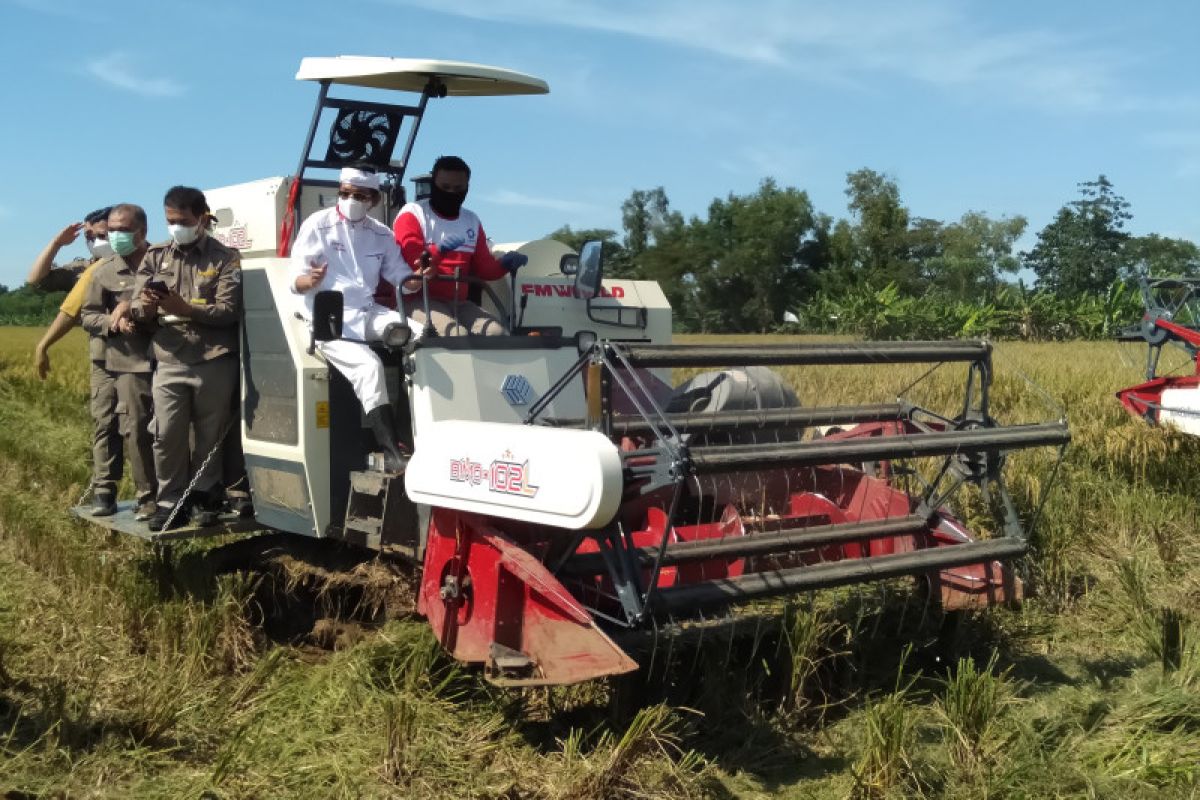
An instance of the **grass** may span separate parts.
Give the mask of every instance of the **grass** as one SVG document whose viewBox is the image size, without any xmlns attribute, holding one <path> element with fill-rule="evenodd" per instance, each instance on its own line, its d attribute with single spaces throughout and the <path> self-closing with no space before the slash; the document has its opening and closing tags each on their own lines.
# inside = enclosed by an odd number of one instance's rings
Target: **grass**
<svg viewBox="0 0 1200 800">
<path fill-rule="evenodd" d="M 468 798 L 1045 797 L 1182 798 L 1200 795 L 1200 505 L 1195 488 L 1200 441 L 1128 419 L 1111 394 L 1139 378 L 1112 343 L 998 344 L 994 405 L 1003 421 L 1039 421 L 1065 409 L 1075 438 L 1048 498 L 1051 454 L 1033 453 L 1009 464 L 1014 500 L 1028 519 L 1045 499 L 1026 572 L 1031 596 L 1020 610 L 996 609 L 940 619 L 904 590 L 849 590 L 798 599 L 777 631 L 741 649 L 718 642 L 665 658 L 652 684 L 602 684 L 517 694 L 500 691 L 444 658 L 421 619 L 378 610 L 404 608 L 412 588 L 374 561 L 321 575 L 286 563 L 278 576 L 195 577 L 205 544 L 160 551 L 80 525 L 64 513 L 86 486 L 89 428 L 82 338 L 75 334 L 57 347 L 50 381 L 36 381 L 29 356 L 39 331 L 17 328 L 0 339 L 0 791 L 50 797 L 443 797 Z M 784 372 L 805 403 L 889 401 L 916 373 L 849 368 Z M 310 640 L 272 641 L 258 621 L 286 588 L 365 623 L 356 636 L 331 628 L 320 650 Z M 962 388 L 948 375 L 934 374 L 918 399 L 933 406 L 949 404 Z M 347 610 L 338 576 L 358 570 L 370 589 Z M 1168 620 L 1179 617 L 1178 646 Z"/>
</svg>

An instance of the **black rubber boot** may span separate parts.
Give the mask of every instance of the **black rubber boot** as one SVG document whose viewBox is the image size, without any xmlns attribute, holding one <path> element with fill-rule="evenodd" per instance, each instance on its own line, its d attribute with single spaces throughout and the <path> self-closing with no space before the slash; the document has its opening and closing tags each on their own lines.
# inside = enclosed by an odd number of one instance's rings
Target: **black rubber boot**
<svg viewBox="0 0 1200 800">
<path fill-rule="evenodd" d="M 111 493 L 102 491 L 95 492 L 94 504 L 88 512 L 93 516 L 110 516 L 116 514 L 118 510 L 114 497 Z"/>
<path fill-rule="evenodd" d="M 399 447 L 393 411 L 390 405 L 383 405 L 372 410 L 365 417 L 384 456 L 384 463 L 386 471 L 394 473 L 402 472 L 407 464 L 408 458 Z"/>
</svg>

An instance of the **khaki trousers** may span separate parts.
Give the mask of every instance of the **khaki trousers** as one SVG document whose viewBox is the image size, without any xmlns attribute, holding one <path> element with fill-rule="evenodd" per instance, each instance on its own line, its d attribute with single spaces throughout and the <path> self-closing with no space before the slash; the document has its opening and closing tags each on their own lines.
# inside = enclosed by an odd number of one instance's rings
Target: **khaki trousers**
<svg viewBox="0 0 1200 800">
<path fill-rule="evenodd" d="M 475 303 L 463 300 L 456 303 L 430 299 L 430 315 L 434 329 L 441 336 L 452 336 L 468 334 L 479 336 L 505 335 L 507 331 L 502 323 Z M 422 301 L 419 296 L 414 300 L 406 300 L 406 310 L 412 318 L 423 326 L 425 322 L 425 315 Z"/>
<path fill-rule="evenodd" d="M 221 476 L 222 454 L 212 452 L 221 442 L 231 411 L 230 395 L 238 389 L 238 361 L 236 355 L 225 355 L 211 360 L 192 364 L 159 363 L 153 379 L 153 398 L 155 422 L 154 461 L 158 482 L 158 505 L 163 506 L 173 505 L 181 498 L 189 483 L 204 464 L 203 472 L 195 479 L 195 491 L 212 491 Z"/>
<path fill-rule="evenodd" d="M 114 380 L 120 409 L 119 419 L 125 450 L 130 462 L 133 482 L 135 486 L 139 503 L 154 499 L 156 488 L 156 483 L 153 447 L 153 436 L 149 427 L 153 415 L 152 396 L 152 372 L 140 373 L 110 373 Z"/>
<path fill-rule="evenodd" d="M 90 411 L 94 422 L 92 447 L 93 461 L 93 474 L 92 487 L 95 493 L 105 493 L 115 498 L 117 485 L 122 475 L 123 447 L 118 410 L 118 397 L 115 376 L 106 370 L 103 362 L 92 361 L 90 375 Z"/>
</svg>

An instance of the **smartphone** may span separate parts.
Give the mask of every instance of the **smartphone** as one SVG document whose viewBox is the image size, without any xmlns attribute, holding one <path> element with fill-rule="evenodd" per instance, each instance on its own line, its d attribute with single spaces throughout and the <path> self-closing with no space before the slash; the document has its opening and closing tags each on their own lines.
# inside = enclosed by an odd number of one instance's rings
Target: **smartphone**
<svg viewBox="0 0 1200 800">
<path fill-rule="evenodd" d="M 157 279 L 147 281 L 145 288 L 165 294 L 169 294 L 170 290 L 164 281 Z"/>
</svg>

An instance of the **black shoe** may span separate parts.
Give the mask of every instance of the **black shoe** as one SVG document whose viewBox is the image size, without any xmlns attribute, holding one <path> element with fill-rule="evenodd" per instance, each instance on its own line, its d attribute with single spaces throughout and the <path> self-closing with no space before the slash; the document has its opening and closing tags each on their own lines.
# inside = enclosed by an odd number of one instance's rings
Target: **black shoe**
<svg viewBox="0 0 1200 800">
<path fill-rule="evenodd" d="M 147 522 L 148 529 L 153 532 L 178 529 L 187 526 L 190 522 L 190 514 L 188 509 L 180 508 L 172 520 L 168 528 L 167 523 L 171 516 L 174 506 L 160 506 Z"/>
<path fill-rule="evenodd" d="M 97 492 L 94 499 L 94 503 L 89 511 L 89 515 L 98 517 L 107 516 L 111 516 L 117 513 L 118 509 L 114 496 L 107 492 Z"/>
<path fill-rule="evenodd" d="M 188 498 L 188 508 L 180 512 L 196 526 L 207 527 L 217 523 L 224 504 L 221 490 L 215 489 L 211 491 L 199 490 L 193 491 Z M 190 515 L 184 512 L 190 510 Z"/>
<path fill-rule="evenodd" d="M 391 405 L 383 405 L 372 410 L 366 416 L 367 421 L 384 456 L 384 471 L 392 473 L 398 473 L 403 472 L 407 465 L 409 458 L 398 444 L 393 413 Z"/>
<path fill-rule="evenodd" d="M 254 508 L 253 503 L 250 497 L 242 495 L 236 495 L 229 498 L 229 510 L 240 518 L 249 518 L 254 516 Z"/>
<path fill-rule="evenodd" d="M 156 513 L 158 507 L 154 499 L 152 497 L 138 501 L 136 508 L 134 517 L 136 521 L 147 521 Z"/>
</svg>

